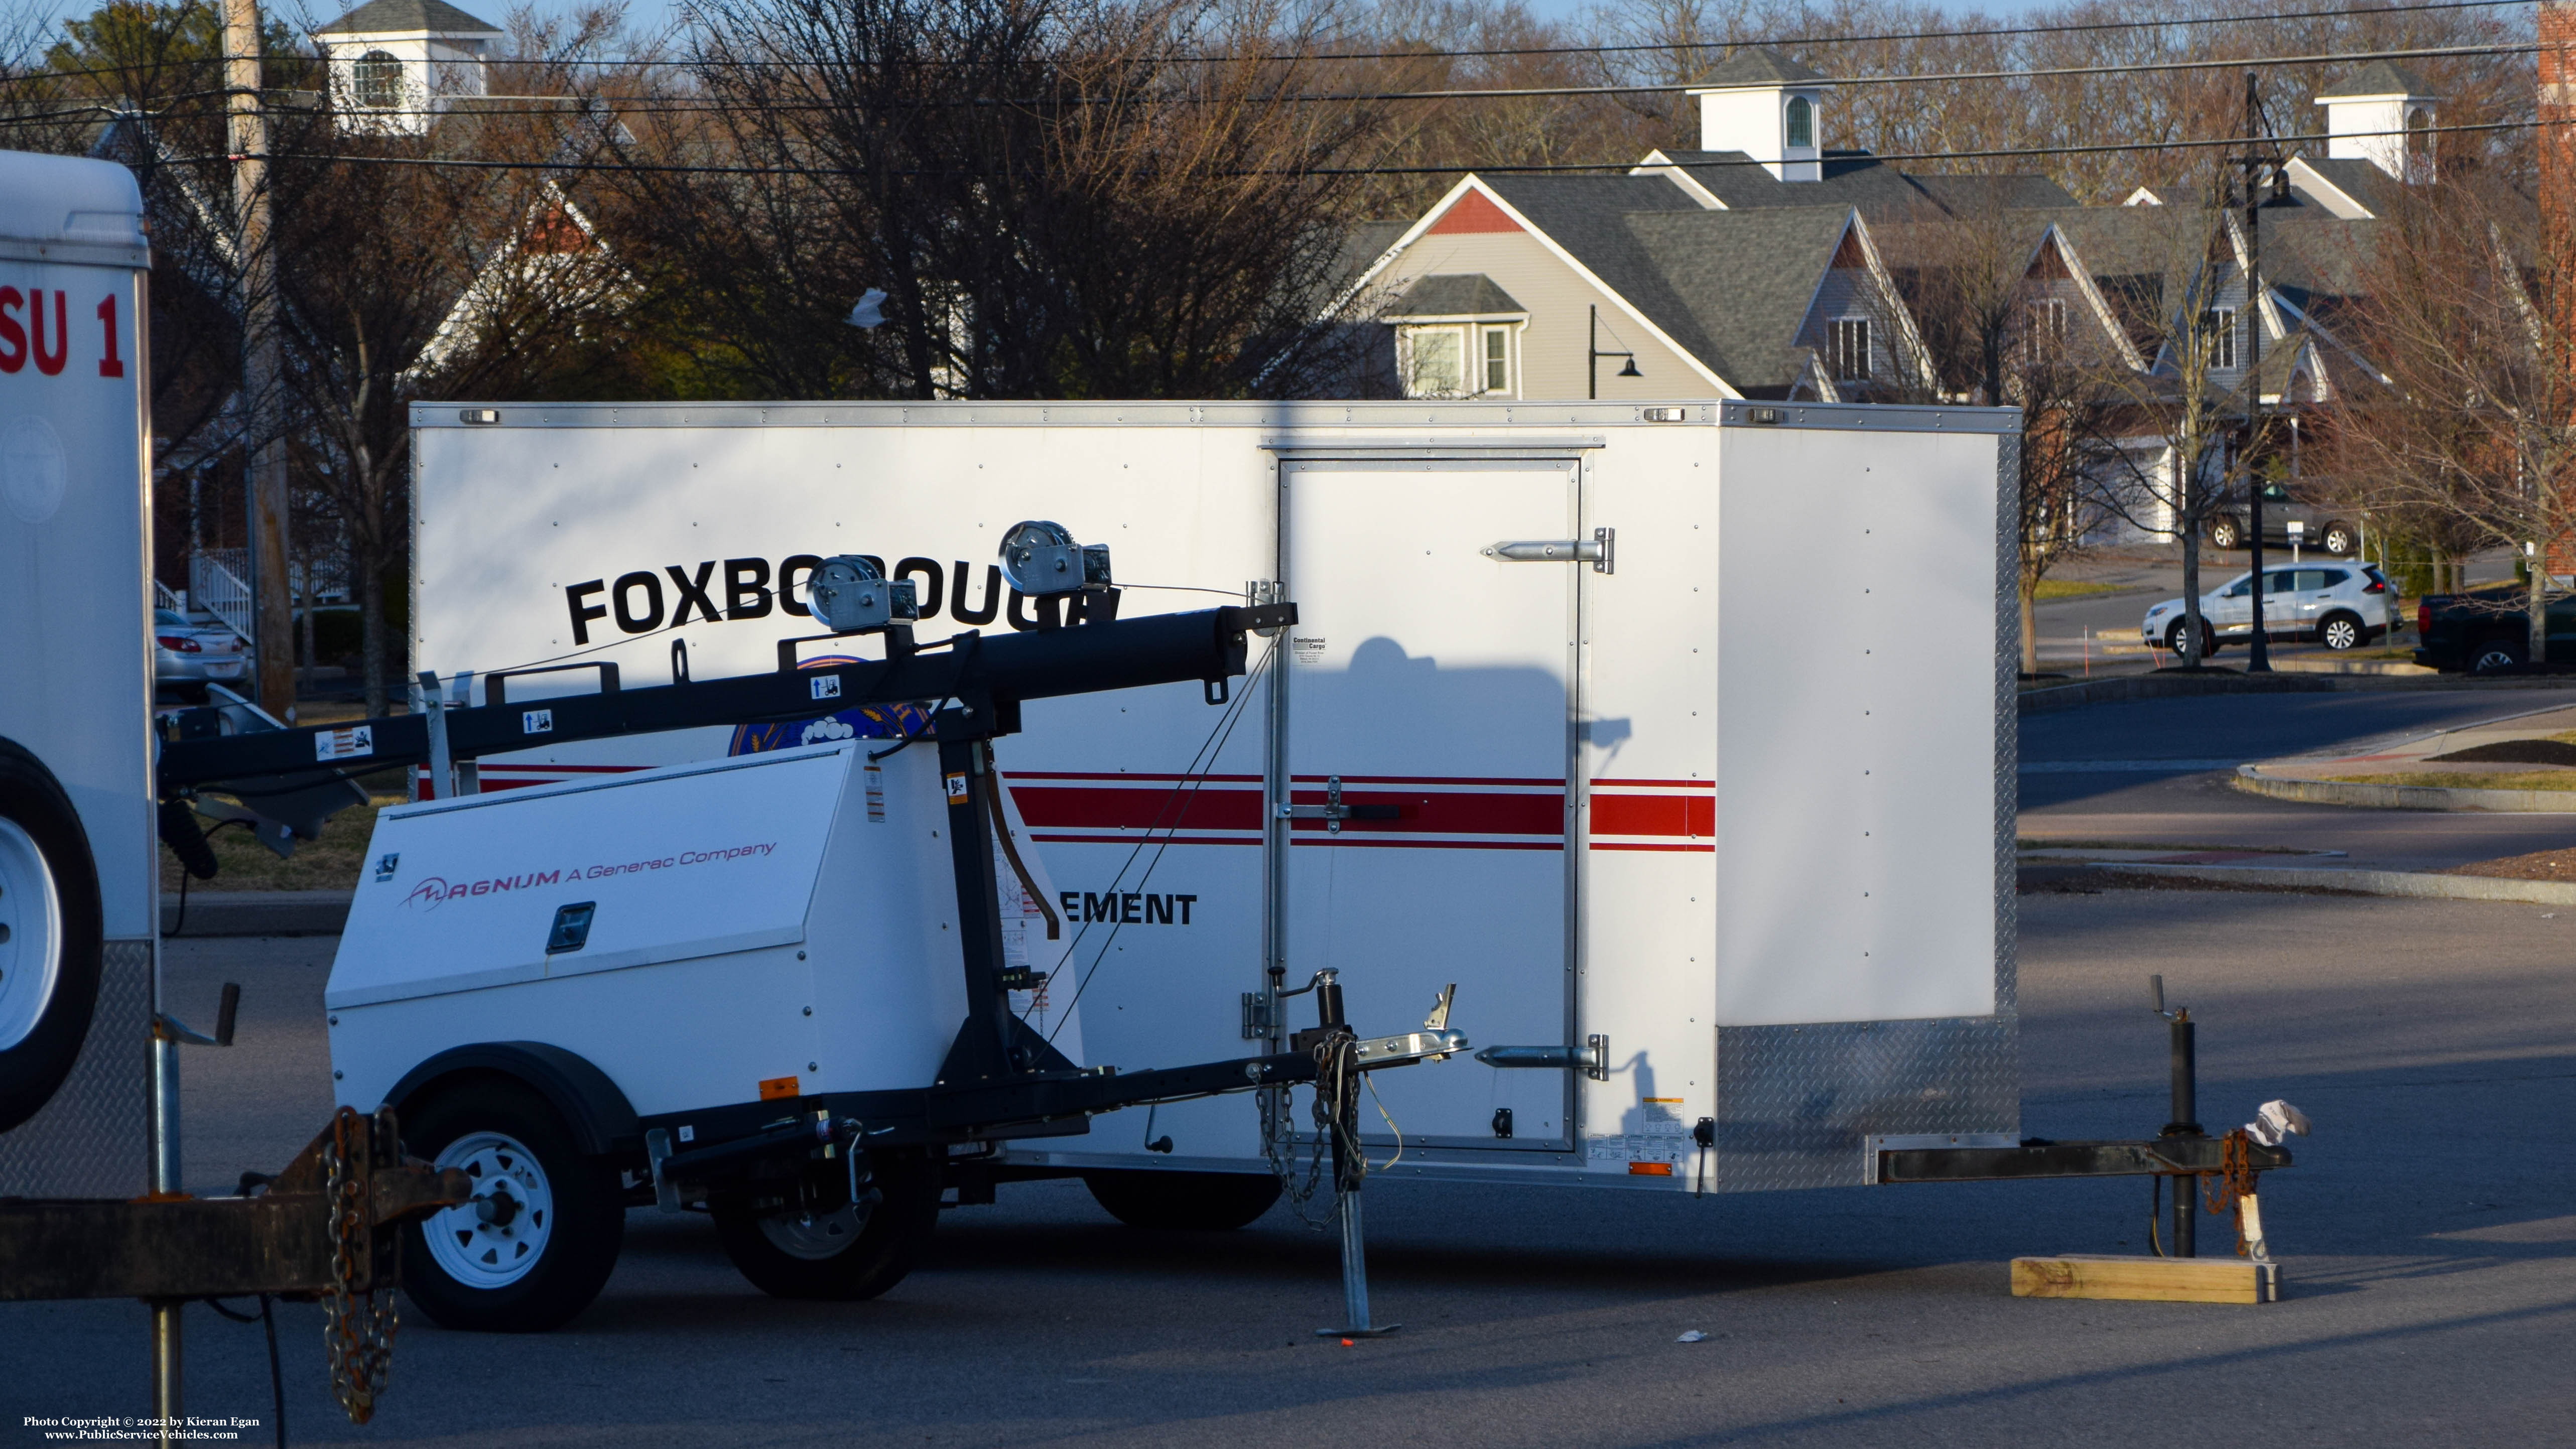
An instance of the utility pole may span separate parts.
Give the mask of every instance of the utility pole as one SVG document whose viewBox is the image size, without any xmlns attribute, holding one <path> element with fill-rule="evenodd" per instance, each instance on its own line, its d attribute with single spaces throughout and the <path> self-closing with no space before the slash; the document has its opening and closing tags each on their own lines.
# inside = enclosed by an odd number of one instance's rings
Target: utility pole
<svg viewBox="0 0 2576 1449">
<path fill-rule="evenodd" d="M 262 105 L 263 73 L 257 0 L 223 0 L 230 154 L 239 237 L 236 251 L 243 341 L 242 390 L 250 436 L 246 518 L 252 577 L 257 703 L 288 724 L 294 723 L 294 648 L 289 570 L 288 495 L 282 421 L 280 346 L 276 322 L 277 295 L 268 181 L 268 133 Z"/>
<path fill-rule="evenodd" d="M 2246 428 L 2242 457 L 2247 493 L 2249 579 L 2252 633 L 2249 643 L 2248 674 L 2271 673 L 2264 611 L 2263 488 L 2255 467 L 2255 450 L 2260 433 L 2262 410 L 2260 373 L 2261 335 L 2260 208 L 2265 181 L 2255 139 L 2262 131 L 2257 74 L 2249 70 L 2245 76 L 2245 126 L 2246 150 L 2243 161 L 2244 215 L 2247 251 L 2245 316 L 2246 320 L 2245 376 L 2247 389 Z"/>
</svg>

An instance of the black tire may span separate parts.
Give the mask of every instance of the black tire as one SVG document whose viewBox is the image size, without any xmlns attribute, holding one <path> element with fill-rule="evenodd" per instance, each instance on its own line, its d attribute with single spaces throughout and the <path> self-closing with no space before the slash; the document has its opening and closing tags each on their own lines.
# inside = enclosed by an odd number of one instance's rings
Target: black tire
<svg viewBox="0 0 2576 1449">
<path fill-rule="evenodd" d="M 2471 650 L 2469 668 L 2471 673 L 2482 675 L 2501 673 L 2521 666 L 2527 658 L 2527 650 L 2523 641 L 2510 638 L 2497 638 L 2482 641 Z"/>
<path fill-rule="evenodd" d="M 2315 636 L 2318 643 L 2331 651 L 2344 652 L 2358 648 L 2368 641 L 2369 632 L 2360 617 L 2348 612 L 2338 611 L 2325 615 L 2319 622 Z"/>
<path fill-rule="evenodd" d="M 78 1059 L 96 1004 L 103 953 L 103 913 L 94 857 L 77 812 L 56 778 L 30 751 L 0 739 L 0 1133 L 18 1126 L 49 1102 Z"/>
<path fill-rule="evenodd" d="M 558 1111 L 534 1090 L 505 1079 L 484 1077 L 433 1087 L 402 1107 L 401 1129 L 408 1152 L 439 1165 L 464 1167 L 476 1180 L 476 1201 L 405 1226 L 403 1286 L 415 1305 L 441 1326 L 463 1331 L 542 1332 L 557 1328 L 587 1308 L 607 1283 L 622 1245 L 624 1210 L 619 1172 L 611 1160 L 583 1154 Z"/>
<path fill-rule="evenodd" d="M 911 1271 L 935 1229 L 942 1189 L 937 1164 L 919 1151 L 872 1153 L 868 1171 L 879 1200 L 862 1209 L 819 1215 L 757 1209 L 753 1198 L 720 1194 L 709 1203 L 725 1253 L 749 1282 L 771 1296 L 788 1299 L 850 1301 L 871 1299 L 891 1289 Z"/>
<path fill-rule="evenodd" d="M 2350 525 L 2340 522 L 2329 522 L 2319 532 L 2319 545 L 2326 553 L 2338 557 L 2347 557 L 2354 553 L 2357 545 L 2357 534 Z"/>
<path fill-rule="evenodd" d="M 2222 551 L 2233 550 L 2242 546 L 2244 538 L 2243 527 L 2234 518 L 2221 516 L 2210 525 L 2209 536 L 2211 544 Z"/>
<path fill-rule="evenodd" d="M 2177 619 L 2167 628 L 2165 646 L 2178 660 L 2184 656 L 2185 631 L 2187 623 L 2186 619 Z M 2215 656 L 2220 646 L 2215 633 L 2203 620 L 2201 657 L 2204 661 Z"/>
<path fill-rule="evenodd" d="M 1083 1174 L 1085 1184 L 1099 1205 L 1127 1226 L 1148 1230 L 1229 1231 L 1245 1227 L 1265 1214 L 1281 1195 L 1281 1183 L 1270 1173 L 1220 1173 L 1142 1170 L 1103 1170 Z"/>
</svg>

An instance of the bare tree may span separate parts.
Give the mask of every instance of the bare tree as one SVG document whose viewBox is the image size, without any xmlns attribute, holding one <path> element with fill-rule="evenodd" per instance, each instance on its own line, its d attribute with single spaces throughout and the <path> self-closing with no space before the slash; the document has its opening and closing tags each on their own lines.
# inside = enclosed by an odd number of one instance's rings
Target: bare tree
<svg viewBox="0 0 2576 1449">
<path fill-rule="evenodd" d="M 2459 550 L 2503 546 L 2527 557 L 2528 658 L 2546 658 L 2545 605 L 2554 553 L 2562 555 L 2576 518 L 2576 284 L 2576 227 L 2558 206 L 2542 206 L 2489 174 L 2454 164 L 2438 183 L 2409 188 L 2385 213 L 2359 266 L 2363 295 L 2354 302 L 2354 332 L 2384 378 L 2346 388 L 2331 416 L 2332 458 L 2346 486 L 2410 532 Z M 2544 161 L 2544 182 L 2564 182 L 2565 157 Z"/>
<path fill-rule="evenodd" d="M 2102 502 L 2137 529 L 2177 539 L 2182 553 L 2184 615 L 2175 631 L 2185 667 L 2199 668 L 2216 638 L 2201 611 L 2200 542 L 2210 520 L 2225 502 L 2230 443 L 2244 442 L 2244 393 L 2258 384 L 2251 370 L 2238 370 L 2244 328 L 2262 325 L 2258 308 L 2242 296 L 2243 282 L 2220 174 L 2211 171 L 2203 183 L 2208 205 L 2133 207 L 2129 223 L 2156 297 L 2131 315 L 2143 323 L 2152 363 L 2144 369 L 2107 365 L 2096 370 L 2107 404 L 2088 410 L 2083 452 L 2103 490 Z"/>
</svg>

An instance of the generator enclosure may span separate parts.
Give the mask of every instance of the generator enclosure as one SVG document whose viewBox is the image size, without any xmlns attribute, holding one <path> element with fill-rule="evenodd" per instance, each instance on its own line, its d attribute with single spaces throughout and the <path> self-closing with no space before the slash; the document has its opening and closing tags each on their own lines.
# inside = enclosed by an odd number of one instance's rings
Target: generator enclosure
<svg viewBox="0 0 2576 1449">
<path fill-rule="evenodd" d="M 856 739 L 385 809 L 325 993 L 338 1100 L 370 1107 L 391 1097 L 405 1070 L 444 1051 L 498 1040 L 537 1040 L 572 1051 L 605 1073 L 642 1117 L 790 1096 L 927 1088 L 967 1010 L 956 945 L 957 905 L 934 753 L 909 749 L 875 762 Z M 1020 992 L 1013 1006 L 1070 1054 L 1079 1051 L 1079 1031 Z M 1041 942 L 1036 970 L 1054 964 Z"/>
<path fill-rule="evenodd" d="M 2015 413 L 2004 410 L 1733 401 L 1654 407 L 1573 403 L 417 405 L 414 410 L 416 666 L 449 677 L 546 662 L 613 663 L 630 684 L 775 669 L 780 639 L 824 634 L 801 589 L 823 557 L 864 553 L 916 588 L 920 639 L 1038 625 L 997 567 L 1002 533 L 1035 517 L 1110 549 L 1125 615 L 1286 598 L 1300 610 L 1220 706 L 1193 684 L 1032 702 L 996 753 L 1023 856 L 1049 880 L 1016 919 L 1056 964 L 1028 1010 L 1081 1013 L 1077 1062 L 1137 1067 L 1230 1056 L 1308 1023 L 1267 1019 L 1264 972 L 1338 971 L 1353 1022 L 1410 1026 L 1455 981 L 1457 1024 L 1480 1046 L 1568 1047 L 1577 1066 L 1509 1069 L 1463 1059 L 1374 1081 L 1404 1148 L 1396 1173 L 1708 1192 L 1865 1183 L 1878 1146 L 2009 1144 L 2019 1136 L 2012 890 Z M 777 890 L 851 902 L 830 927 L 738 900 L 711 906 L 699 956 L 552 979 L 535 955 L 545 921 L 421 949 L 447 972 L 538 972 L 505 989 L 601 993 L 588 1042 L 665 1040 L 735 968 L 832 937 L 811 975 L 866 977 L 912 883 L 928 953 L 954 902 L 866 842 L 903 837 L 890 772 L 886 827 L 849 824 L 849 739 L 903 732 L 891 711 L 851 711 L 804 726 L 673 731 L 483 759 L 477 798 L 388 812 L 375 856 L 402 855 L 390 882 L 362 882 L 349 941 L 420 888 L 416 859 L 450 881 L 526 870 L 422 847 L 526 788 L 563 813 L 563 865 L 654 841 L 813 840 Z M 1255 1103 L 1239 1096 L 1154 1108 L 1152 1154 L 1142 1110 L 1100 1117 L 1087 1136 L 1015 1142 L 1008 1160 L 1026 1166 L 1266 1171 Z M 374 959 L 345 949 L 331 986 L 343 1101 L 366 1107 L 426 1049 L 365 1033 Z M 853 1016 L 770 1056 L 835 1082 L 912 1070 L 911 1059 Z M 672 1059 L 644 1066 L 697 1106 L 746 1099 L 769 1067 Z M 576 825 L 640 770 L 698 803 L 624 824 Z M 528 1039 L 536 1021 L 472 992 L 480 1040 Z M 510 700 L 599 688 L 595 669 L 510 678 Z M 793 788 L 760 783 L 782 768 L 837 775 Z M 928 984 L 912 1012 L 951 1010 Z M 917 1047 L 945 1047 L 955 1013 Z"/>
<path fill-rule="evenodd" d="M 150 262 L 138 185 L 124 166 L 72 157 L 0 151 L 0 736 L 52 784 L 0 783 L 0 966 L 0 1196 L 130 1196 L 146 1186 L 146 1036 L 154 1003 L 158 914 L 152 707 L 151 452 L 144 328 Z M 67 801 L 74 822 L 47 824 L 53 798 Z"/>
</svg>

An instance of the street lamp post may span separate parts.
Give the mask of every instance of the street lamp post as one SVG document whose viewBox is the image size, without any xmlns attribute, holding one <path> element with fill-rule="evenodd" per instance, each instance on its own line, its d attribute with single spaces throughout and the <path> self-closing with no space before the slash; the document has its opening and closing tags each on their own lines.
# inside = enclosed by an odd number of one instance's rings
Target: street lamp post
<svg viewBox="0 0 2576 1449">
<path fill-rule="evenodd" d="M 1598 347 L 1598 304 L 1589 306 L 1590 322 L 1587 365 L 1587 395 L 1589 400 L 1597 400 L 1597 363 L 1602 357 L 1617 356 L 1628 360 L 1616 376 L 1624 378 L 1643 377 L 1637 365 L 1633 351 L 1603 350 Z"/>
</svg>

